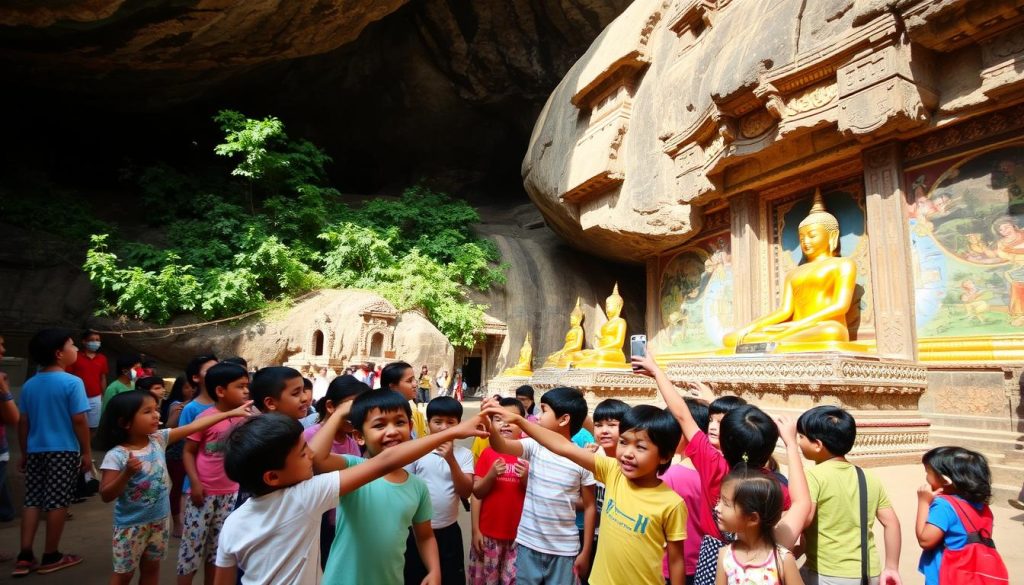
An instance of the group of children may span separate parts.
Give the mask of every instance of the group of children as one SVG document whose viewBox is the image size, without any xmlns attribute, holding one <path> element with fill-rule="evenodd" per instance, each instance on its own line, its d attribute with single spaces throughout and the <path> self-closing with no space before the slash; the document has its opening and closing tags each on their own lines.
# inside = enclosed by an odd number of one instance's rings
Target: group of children
<svg viewBox="0 0 1024 585">
<path fill-rule="evenodd" d="M 841 408 L 820 405 L 795 420 L 769 415 L 736 397 L 722 397 L 709 404 L 682 397 L 651 357 L 634 358 L 634 370 L 654 378 L 667 408 L 605 400 L 589 416 L 583 393 L 571 388 L 549 389 L 535 406 L 531 389 L 484 401 L 480 415 L 463 419 L 463 406 L 452 397 L 436 397 L 427 404 L 425 417 L 413 402 L 419 385 L 412 367 L 402 361 L 383 368 L 380 391 L 346 375 L 334 379 L 311 417 L 311 385 L 290 367 L 267 367 L 254 373 L 210 355 L 191 360 L 181 385 L 195 387 L 195 397 L 186 402 L 173 388 L 164 419 L 152 393 L 136 389 L 111 396 L 99 424 L 98 446 L 103 449 L 101 492 L 104 501 L 114 501 L 113 583 L 129 583 L 138 571 L 141 583 L 155 583 L 171 536 L 173 469 L 168 448 L 184 439 L 181 463 L 187 483 L 177 563 L 178 583 L 187 585 L 201 569 L 206 583 L 326 583 L 378 585 L 595 584 L 899 584 L 900 525 L 879 480 L 846 460 L 857 434 L 854 418 Z M 91 457 L 85 414 L 90 408 L 80 381 L 62 372 L 77 351 L 71 339 L 49 330 L 32 340 L 32 356 L 44 369 L 24 385 L 21 401 L 28 462 L 24 536 L 15 575 L 57 570 L 82 560 L 57 551 L 59 532 L 51 539 L 51 515 L 62 518 L 68 499 L 58 492 Z M 920 489 L 916 534 L 924 550 L 920 566 L 928 585 L 964 583 L 971 564 L 959 550 L 982 545 L 998 578 L 998 557 L 991 545 L 990 478 L 985 457 L 958 447 L 939 447 L 923 457 L 927 484 Z M 460 501 L 472 496 L 472 535 L 467 566 L 458 518 Z M 34 521 L 47 512 L 47 547 L 40 565 L 33 556 Z M 789 478 L 781 475 L 772 456 L 780 438 L 785 446 Z M 871 528 L 876 518 L 884 527 L 884 561 L 880 562 Z M 477 436 L 473 453 L 453 441 Z M 594 435 L 578 440 L 591 421 Z M 807 561 L 798 569 L 795 559 L 802 551 Z M 802 457 L 816 463 L 805 474 Z"/>
</svg>

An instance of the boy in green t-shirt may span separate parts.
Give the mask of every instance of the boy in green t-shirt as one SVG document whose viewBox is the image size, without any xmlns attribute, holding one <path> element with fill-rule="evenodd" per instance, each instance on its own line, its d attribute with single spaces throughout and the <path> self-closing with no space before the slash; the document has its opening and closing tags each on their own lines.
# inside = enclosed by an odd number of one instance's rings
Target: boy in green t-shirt
<svg viewBox="0 0 1024 585">
<path fill-rule="evenodd" d="M 803 456 L 817 464 L 806 472 L 812 507 L 804 532 L 807 561 L 800 571 L 807 585 L 859 585 L 861 581 L 861 519 L 857 468 L 844 457 L 852 449 L 856 436 L 856 425 L 853 416 L 843 409 L 833 406 L 819 406 L 804 412 L 797 421 L 798 440 Z M 865 471 L 868 524 L 867 528 L 869 568 L 867 572 L 872 584 L 900 584 L 898 571 L 901 542 L 899 521 L 880 482 L 872 473 Z M 883 525 L 886 556 L 884 570 L 880 565 L 872 528 L 875 517 Z"/>
<path fill-rule="evenodd" d="M 142 365 L 139 356 L 135 355 L 125 355 L 118 358 L 116 362 L 117 373 L 117 377 L 108 385 L 103 394 L 101 407 L 104 411 L 107 404 L 112 397 L 124 392 L 132 391 L 136 376 L 135 370 Z"/>
</svg>

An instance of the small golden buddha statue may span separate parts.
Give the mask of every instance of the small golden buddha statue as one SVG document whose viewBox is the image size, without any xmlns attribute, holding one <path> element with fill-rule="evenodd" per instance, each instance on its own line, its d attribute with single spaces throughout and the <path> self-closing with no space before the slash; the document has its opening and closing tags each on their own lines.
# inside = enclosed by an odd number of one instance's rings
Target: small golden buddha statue
<svg viewBox="0 0 1024 585">
<path fill-rule="evenodd" d="M 781 305 L 777 310 L 725 336 L 723 342 L 726 347 L 733 348 L 740 344 L 763 342 L 800 342 L 800 352 L 829 349 L 829 342 L 848 342 L 850 337 L 845 316 L 850 309 L 856 284 L 856 266 L 852 259 L 836 256 L 840 234 L 838 220 L 825 209 L 820 190 L 816 190 L 811 212 L 798 226 L 799 242 L 806 261 L 789 273 L 785 279 Z"/>
<path fill-rule="evenodd" d="M 514 366 L 502 371 L 501 376 L 510 377 L 510 376 L 529 377 L 532 375 L 532 346 L 530 342 L 530 335 L 528 332 L 520 350 L 518 362 Z"/>
<path fill-rule="evenodd" d="M 577 351 L 571 355 L 570 362 L 574 367 L 584 369 L 622 369 L 630 367 L 623 352 L 623 347 L 627 330 L 627 323 L 620 315 L 623 305 L 623 299 L 619 295 L 616 283 L 612 295 L 606 299 L 606 313 L 608 320 L 600 329 L 596 340 L 592 349 Z"/>
<path fill-rule="evenodd" d="M 570 314 L 570 322 L 571 326 L 565 337 L 565 343 L 561 349 L 549 355 L 545 361 L 542 367 L 556 367 L 563 368 L 568 366 L 571 356 L 575 353 L 582 349 L 584 338 L 584 332 L 581 324 L 584 318 L 584 314 L 578 296 L 575 307 Z"/>
</svg>

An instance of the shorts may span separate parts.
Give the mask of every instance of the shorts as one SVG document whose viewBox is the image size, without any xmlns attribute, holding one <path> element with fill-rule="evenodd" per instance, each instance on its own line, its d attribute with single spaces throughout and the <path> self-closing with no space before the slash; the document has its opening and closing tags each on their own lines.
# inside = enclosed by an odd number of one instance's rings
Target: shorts
<svg viewBox="0 0 1024 585">
<path fill-rule="evenodd" d="M 470 585 L 516 585 L 516 556 L 517 546 L 513 540 L 501 540 L 482 535 L 483 545 L 483 553 L 479 553 L 472 545 L 469 552 L 468 581 Z"/>
<path fill-rule="evenodd" d="M 26 490 L 24 505 L 27 508 L 40 508 L 45 511 L 67 508 L 70 504 L 74 492 L 82 458 L 79 452 L 56 451 L 52 452 L 28 453 L 26 460 L 25 482 Z"/>
<path fill-rule="evenodd" d="M 115 525 L 113 532 L 113 569 L 115 573 L 124 574 L 132 573 L 139 568 L 141 560 L 154 561 L 160 561 L 164 558 L 169 540 L 168 517 L 151 523 L 120 527 Z"/>
<path fill-rule="evenodd" d="M 102 395 L 88 398 L 90 409 L 87 413 L 88 428 L 95 429 L 99 426 L 102 408 Z"/>
<path fill-rule="evenodd" d="M 177 576 L 189 575 L 198 571 L 207 563 L 215 563 L 219 535 L 225 520 L 234 509 L 237 493 L 205 496 L 201 507 L 196 507 L 189 497 L 186 501 L 183 520 L 183 529 L 177 562 Z"/>
<path fill-rule="evenodd" d="M 517 543 L 515 561 L 516 579 L 517 585 L 540 585 L 546 583 L 568 584 L 577 582 L 574 571 L 575 556 L 562 556 L 543 553 Z"/>
<path fill-rule="evenodd" d="M 853 578 L 837 577 L 821 575 L 811 570 L 805 566 L 800 568 L 800 573 L 803 580 L 806 585 L 861 585 L 862 581 L 860 577 Z M 879 585 L 879 576 L 869 577 L 869 585 Z"/>
</svg>

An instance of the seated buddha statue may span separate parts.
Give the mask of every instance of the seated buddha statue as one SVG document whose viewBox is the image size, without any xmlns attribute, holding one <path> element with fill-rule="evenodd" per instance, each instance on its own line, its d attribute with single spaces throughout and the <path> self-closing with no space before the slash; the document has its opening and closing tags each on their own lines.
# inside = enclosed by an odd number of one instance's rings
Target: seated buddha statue
<svg viewBox="0 0 1024 585">
<path fill-rule="evenodd" d="M 592 349 L 577 351 L 571 355 L 570 362 L 574 367 L 584 369 L 622 369 L 630 367 L 623 352 L 623 347 L 627 330 L 627 323 L 620 315 L 623 305 L 623 299 L 619 295 L 616 283 L 612 295 L 606 299 L 606 313 L 608 320 L 600 329 Z"/>
<path fill-rule="evenodd" d="M 565 341 L 563 347 L 559 350 L 549 355 L 544 362 L 543 367 L 554 367 L 563 368 L 568 366 L 570 357 L 582 348 L 584 339 L 584 332 L 581 325 L 584 318 L 584 314 L 580 306 L 580 300 L 578 296 L 575 307 L 570 314 L 570 328 L 565 336 Z"/>
<path fill-rule="evenodd" d="M 856 266 L 852 259 L 836 256 L 840 234 L 838 220 L 826 210 L 819 190 L 815 192 L 813 205 L 809 214 L 798 226 L 798 239 L 806 261 L 786 275 L 781 304 L 778 309 L 725 336 L 723 342 L 726 347 L 733 348 L 740 344 L 763 342 L 801 342 L 801 348 L 808 343 L 807 350 L 815 350 L 814 343 L 820 343 L 820 349 L 828 349 L 828 342 L 848 342 L 849 338 L 846 316 L 851 307 L 856 283 Z"/>
<path fill-rule="evenodd" d="M 507 377 L 511 376 L 528 377 L 532 375 L 532 347 L 530 341 L 530 335 L 528 332 L 520 350 L 518 362 L 513 366 L 503 371 L 500 375 Z"/>
</svg>

